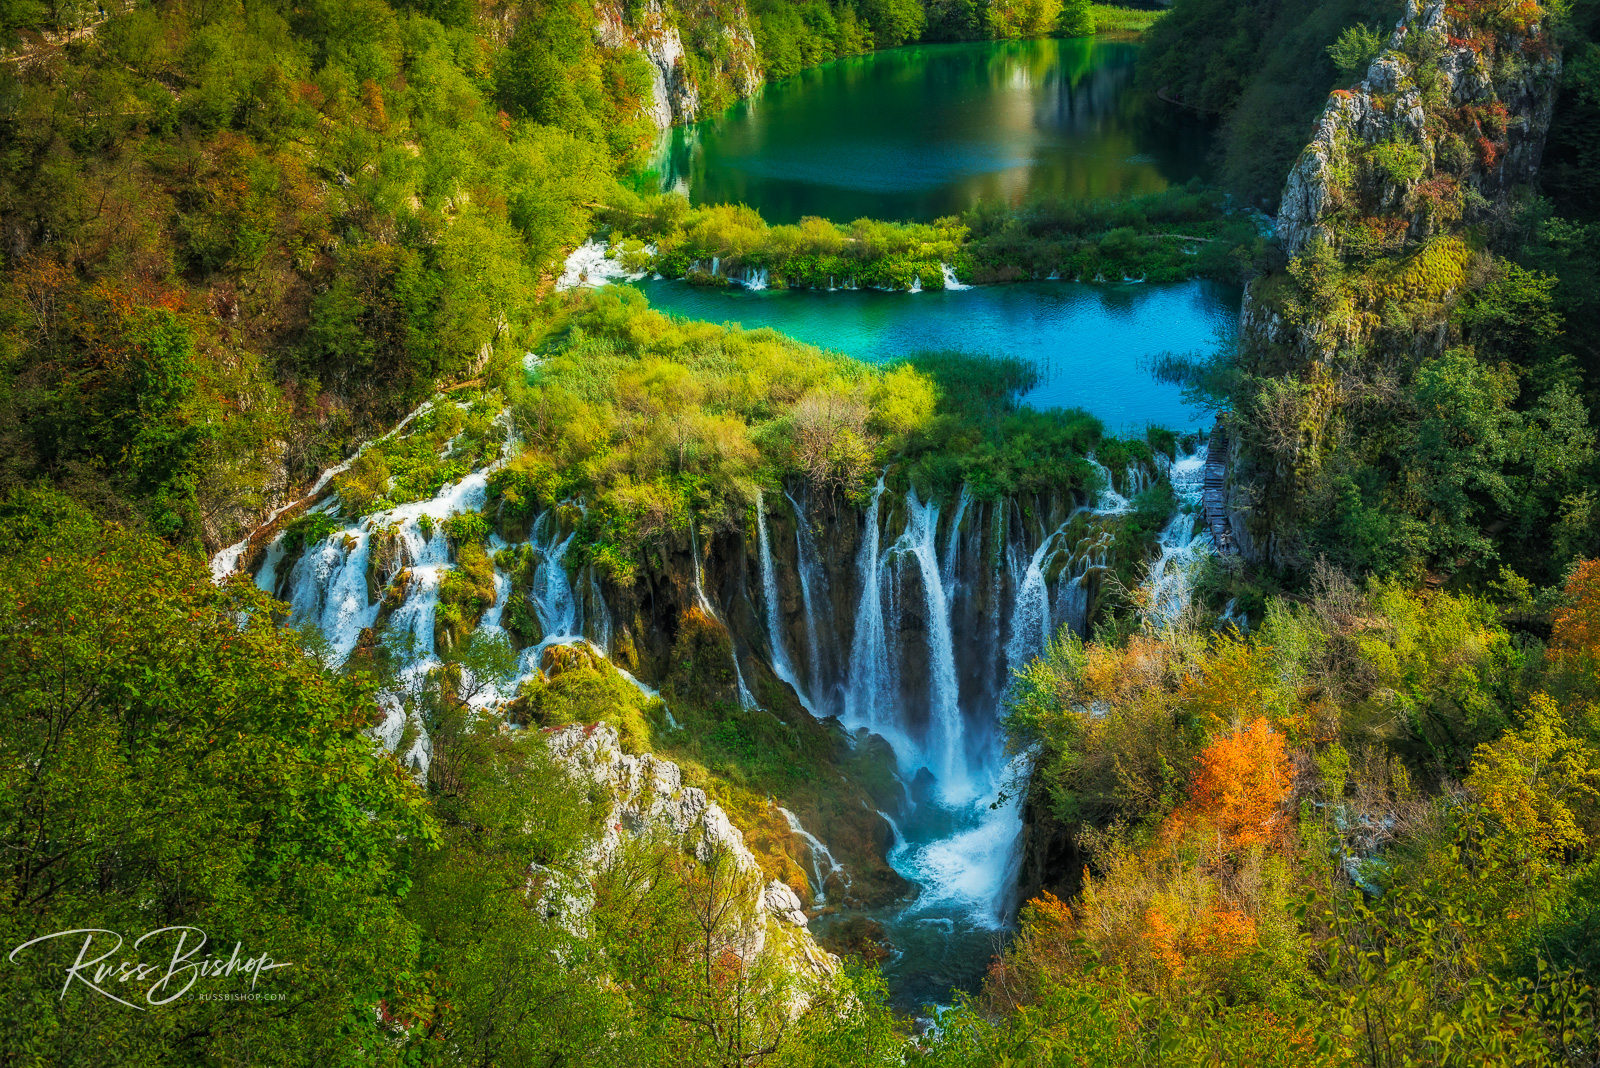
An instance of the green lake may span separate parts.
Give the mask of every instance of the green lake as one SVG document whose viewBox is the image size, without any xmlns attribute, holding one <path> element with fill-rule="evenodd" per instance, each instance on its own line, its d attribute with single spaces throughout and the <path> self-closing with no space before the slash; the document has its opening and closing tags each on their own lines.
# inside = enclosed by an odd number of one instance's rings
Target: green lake
<svg viewBox="0 0 1600 1068">
<path fill-rule="evenodd" d="M 1205 174 L 1209 130 L 1201 118 L 1131 89 L 1138 44 L 1096 38 L 913 46 L 831 63 L 768 86 L 757 96 L 709 120 L 669 132 L 658 163 L 663 186 L 686 192 L 694 204 L 741 203 L 757 208 L 769 223 L 789 223 L 811 214 L 845 222 L 861 217 L 924 221 L 961 212 L 982 198 L 1019 201 L 1033 193 L 1089 198 L 1157 191 Z"/>
</svg>

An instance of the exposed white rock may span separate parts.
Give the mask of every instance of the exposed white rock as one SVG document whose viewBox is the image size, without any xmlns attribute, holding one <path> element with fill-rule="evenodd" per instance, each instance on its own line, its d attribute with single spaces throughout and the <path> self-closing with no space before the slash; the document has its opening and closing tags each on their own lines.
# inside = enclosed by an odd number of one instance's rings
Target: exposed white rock
<svg viewBox="0 0 1600 1068">
<path fill-rule="evenodd" d="M 774 915 L 797 927 L 805 928 L 808 921 L 799 898 L 792 888 L 777 880 L 771 880 L 764 891 L 764 905 Z"/>
<path fill-rule="evenodd" d="M 631 48 L 640 51 L 652 66 L 652 99 L 649 114 L 658 129 L 665 129 L 675 124 L 692 122 L 698 117 L 700 105 L 699 89 L 690 75 L 684 61 L 685 52 L 679 32 L 660 0 L 648 0 L 639 10 L 632 25 L 625 19 L 621 6 L 608 0 L 596 4 L 596 40 L 601 46 L 611 48 Z"/>
<path fill-rule="evenodd" d="M 735 948 L 749 961 L 778 940 L 787 948 L 784 959 L 803 962 L 814 978 L 835 972 L 838 959 L 818 946 L 810 935 L 801 901 L 791 888 L 778 881 L 760 882 L 760 866 L 723 810 L 699 788 L 684 785 L 680 767 L 673 762 L 651 754 L 629 755 L 622 750 L 615 728 L 605 725 L 566 727 L 548 734 L 550 753 L 576 777 L 598 785 L 612 802 L 601 833 L 585 860 L 585 867 L 599 871 L 617 857 L 629 837 L 662 836 L 676 839 L 687 854 L 706 864 L 719 852 L 731 860 L 737 873 L 744 876 L 757 900 L 750 902 L 755 922 Z M 576 896 L 563 889 L 563 901 L 545 906 L 571 927 L 582 923 Z"/>
</svg>

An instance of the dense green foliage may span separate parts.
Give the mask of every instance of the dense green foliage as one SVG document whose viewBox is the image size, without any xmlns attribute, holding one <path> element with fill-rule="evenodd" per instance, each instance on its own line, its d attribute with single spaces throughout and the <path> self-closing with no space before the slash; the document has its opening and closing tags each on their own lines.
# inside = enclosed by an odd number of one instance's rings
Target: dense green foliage
<svg viewBox="0 0 1600 1068">
<path fill-rule="evenodd" d="M 1100 421 L 1082 412 L 1018 410 L 1014 397 L 1033 382 L 1029 369 L 974 357 L 934 354 L 880 369 L 802 345 L 769 330 L 748 331 L 668 318 L 649 309 L 638 291 L 609 286 L 584 297 L 525 386 L 511 396 L 524 451 L 490 478 L 491 509 L 506 529 L 524 529 L 539 512 L 572 498 L 586 501 L 572 563 L 594 562 L 606 576 L 629 583 L 653 553 L 685 540 L 692 522 L 702 542 L 719 531 L 744 530 L 757 493 L 793 477 L 819 495 L 862 501 L 885 463 L 903 460 L 927 491 L 954 493 L 965 479 L 981 497 L 1000 497 L 1048 485 L 1087 493 L 1098 479 L 1084 456 L 1104 443 Z"/>
<path fill-rule="evenodd" d="M 651 271 L 699 285 L 727 286 L 730 278 L 765 270 L 770 287 L 826 289 L 851 286 L 893 289 L 943 289 L 947 266 L 959 282 L 986 283 L 1055 277 L 1087 281 L 1126 278 L 1173 282 L 1202 275 L 1236 281 L 1265 245 L 1252 219 L 1230 219 L 1224 195 L 1197 183 L 1152 194 L 1091 202 L 1039 196 L 1020 205 L 982 202 L 961 216 L 924 224 L 857 220 L 846 227 L 817 217 L 792 225 L 769 225 L 750 207 L 719 205 L 692 208 L 677 194 L 641 197 L 620 193 L 596 218 L 611 229 L 609 254 L 631 273 Z"/>
<path fill-rule="evenodd" d="M 141 516 L 178 541 L 227 542 L 273 487 L 297 483 L 449 380 L 472 377 L 496 351 L 511 351 L 530 331 L 537 278 L 587 231 L 587 210 L 647 135 L 637 116 L 649 81 L 609 76 L 586 24 L 568 15 L 524 22 L 524 36 L 547 35 L 527 64 L 557 63 L 564 98 L 541 104 L 526 69 L 495 65 L 472 29 L 374 3 L 283 9 L 267 3 L 228 8 L 166 4 L 139 7 L 64 48 L 42 47 L 30 62 L 6 65 L 0 119 L 9 148 L 0 167 L 0 208 L 11 239 L 0 296 L 0 405 L 6 485 L 43 475 L 101 507 Z"/>
<path fill-rule="evenodd" d="M 371 1007 L 393 980 L 393 962 L 414 952 L 415 939 L 398 910 L 411 879 L 406 854 L 435 840 L 422 793 L 362 733 L 376 715 L 370 684 L 327 674 L 274 622 L 267 599 L 249 585 L 214 587 L 203 564 L 151 537 L 98 523 L 59 496 L 17 493 L 0 504 L 0 593 L 8 619 L 0 637 L 0 717 L 4 718 L 0 810 L 7 850 L 0 882 L 0 926 L 6 951 L 50 932 L 97 928 L 108 931 L 82 959 L 82 937 L 50 940 L 23 951 L 1 972 L 4 1060 L 14 1063 L 165 1065 L 233 1060 L 312 1061 L 380 1040 Z M 237 1003 L 178 996 L 186 985 L 248 992 L 250 978 L 200 979 L 183 969 L 157 989 L 176 946 L 171 935 L 134 952 L 133 938 L 174 924 L 200 928 L 224 961 L 237 941 L 245 958 L 267 953 L 287 967 L 260 975 L 259 989 L 285 997 L 242 1014 Z M 131 957 L 156 967 L 145 981 L 99 984 L 137 1008 L 127 1008 L 81 986 L 64 991 L 68 965 L 118 951 L 117 934 L 128 940 L 112 964 Z"/>
<path fill-rule="evenodd" d="M 1600 740 L 1593 717 L 1593 563 L 1565 591 L 1574 607 L 1558 615 L 1551 649 L 1513 639 L 1490 602 L 1373 583 L 1363 589 L 1324 569 L 1304 604 L 1273 601 L 1250 639 L 1194 627 L 1204 613 L 1168 631 L 1086 642 L 1066 636 L 1024 673 L 1013 693 L 1007 725 L 1014 746 L 1039 753 L 1032 785 L 1037 805 L 1079 837 L 1092 870 L 1071 904 L 1045 894 L 1028 909 L 1018 939 L 993 969 L 983 998 L 956 1020 L 933 1063 L 1132 1063 L 1390 1064 L 1585 1064 L 1596 1040 L 1595 832 L 1600 829 Z"/>
<path fill-rule="evenodd" d="M 1407 43 L 1431 140 L 1342 147 L 1327 238 L 1289 265 L 1215 193 L 1193 187 L 1126 201 L 985 206 L 941 223 L 768 226 L 751 211 L 618 192 L 613 176 L 645 164 L 652 71 L 636 51 L 598 46 L 588 5 L 323 1 L 305 6 L 140 5 L 59 46 L 33 31 L 85 24 L 81 10 L 12 2 L 0 20 L 31 52 L 0 74 L 0 209 L 8 238 L 0 303 L 0 820 L 6 948 L 54 930 L 188 925 L 289 965 L 258 980 L 282 1002 L 181 1001 L 143 1014 L 61 979 L 81 942 L 41 942 L 0 972 L 0 1060 L 19 1063 L 540 1065 L 1583 1064 L 1594 1062 L 1600 907 L 1600 575 L 1594 422 L 1600 369 L 1595 4 L 1572 3 L 1552 26 L 1568 53 L 1543 192 L 1488 211 L 1465 190 L 1508 142 L 1505 111 L 1441 107 L 1434 40 Z M 499 722 L 469 708 L 542 633 L 525 607 L 507 606 L 503 636 L 475 628 L 497 596 L 495 566 L 525 595 L 539 567 L 526 543 L 491 557 L 492 534 L 524 543 L 537 516 L 575 535 L 566 565 L 622 588 L 682 580 L 686 553 L 750 538 L 756 500 L 787 484 L 843 509 L 864 500 L 881 471 L 895 488 L 993 500 L 1098 489 L 1090 451 L 1113 468 L 1174 447 L 1170 433 L 1117 442 L 1087 413 L 1019 409 L 1034 372 L 1015 361 L 936 352 L 873 368 L 764 332 L 668 319 L 623 288 L 543 302 L 544 282 L 595 212 L 629 264 L 716 285 L 706 261 L 792 285 L 940 286 L 947 263 L 964 279 L 1261 274 L 1252 295 L 1292 326 L 1341 339 L 1320 359 L 1255 340 L 1204 368 L 1168 363 L 1230 413 L 1248 470 L 1270 472 L 1284 540 L 1254 569 L 1212 561 L 1195 608 L 1159 634 L 1139 625 L 1134 552 L 1119 554 L 1103 627 L 1088 641 L 1064 635 L 1015 681 L 1006 728 L 1030 766 L 1032 833 L 1058 835 L 1087 869 L 1051 871 L 980 995 L 907 1042 L 872 972 L 808 978 L 783 932 L 750 952 L 761 878 L 805 885 L 773 797 L 826 822 L 840 854 L 878 857 L 853 892 L 890 901 L 901 889 L 867 828 L 894 784 L 883 748 L 811 719 L 770 672 L 752 677 L 760 708 L 737 701 L 729 627 L 695 607 L 673 620 L 658 701 L 579 645 L 551 648 Z M 1141 78 L 1185 103 L 1225 114 L 1222 173 L 1235 193 L 1270 204 L 1328 88 L 1356 81 L 1396 13 L 1391 4 L 1178 0 L 1163 20 L 1051 0 L 759 0 L 749 21 L 766 77 L 901 42 L 1153 28 Z M 450 383 L 461 387 L 364 451 L 334 486 L 348 516 L 422 499 L 498 457 L 486 507 L 421 527 L 448 556 L 432 626 L 438 666 L 416 673 L 401 634 L 369 635 L 336 671 L 319 634 L 278 629 L 284 607 L 243 581 L 218 586 L 187 548 L 231 539 L 264 504 Z M 628 752 L 667 754 L 743 828 L 761 873 L 645 835 L 598 854 L 606 798 L 551 758 L 543 729 L 610 723 Z M 749 90 L 725 4 L 674 6 L 685 73 L 712 109 Z M 411 711 L 397 753 L 426 733 L 432 759 L 423 782 L 369 740 L 380 688 Z M 1175 503 L 1158 485 L 1118 521 L 1127 549 L 1152 537 Z M 316 510 L 285 519 L 281 571 L 338 527 Z M 367 574 L 380 632 L 409 579 Z M 1530 25 L 1540 9 L 1462 4 L 1472 17 Z"/>
<path fill-rule="evenodd" d="M 1306 133 L 1335 85 L 1364 77 L 1365 68 L 1349 47 L 1341 48 L 1338 60 L 1327 49 L 1341 42 L 1350 28 L 1364 23 L 1386 36 L 1404 7 L 1389 0 L 1261 0 L 1240 4 L 1219 0 L 1174 0 L 1170 13 L 1147 32 L 1139 72 L 1140 84 L 1193 107 L 1223 116 L 1219 148 L 1224 184 L 1248 201 L 1274 208 L 1282 191 L 1285 175 L 1306 142 Z"/>
<path fill-rule="evenodd" d="M 737 1065 L 759 1048 L 767 1064 L 876 1063 L 898 1046 L 876 977 L 845 974 L 804 984 L 783 962 L 784 935 L 769 934 L 766 952 L 727 957 L 754 929 L 750 880 L 725 854 L 697 860 L 669 837 L 637 839 L 599 865 L 588 858 L 600 831 L 601 798 L 551 759 L 538 733 L 505 733 L 465 709 L 472 687 L 506 666 L 478 641 L 433 673 L 399 684 L 410 706 L 430 720 L 432 762 L 423 788 L 363 732 L 378 718 L 368 660 L 333 674 L 272 619 L 272 602 L 246 582 L 217 587 L 202 564 L 150 536 L 99 523 L 58 494 L 15 494 L 0 507 L 0 589 L 11 624 L 0 633 L 0 715 L 6 752 L 0 807 L 7 848 L 0 919 L 7 951 L 48 933 L 100 929 L 87 956 L 81 934 L 22 947 L 1 974 L 6 1063 L 95 1065 L 253 1063 Z M 224 962 L 237 940 L 240 962 L 267 952 L 276 967 L 200 977 L 192 965 L 168 973 L 175 934 L 133 948 L 133 938 L 179 924 Z M 566 693 L 545 701 L 553 721 L 600 719 Z M 107 979 L 89 970 L 63 986 L 69 965 L 113 955 Z M 796 995 L 811 999 L 812 1011 L 797 1017 L 787 1009 Z M 143 978 L 117 970 L 124 959 L 150 966 Z"/>
</svg>

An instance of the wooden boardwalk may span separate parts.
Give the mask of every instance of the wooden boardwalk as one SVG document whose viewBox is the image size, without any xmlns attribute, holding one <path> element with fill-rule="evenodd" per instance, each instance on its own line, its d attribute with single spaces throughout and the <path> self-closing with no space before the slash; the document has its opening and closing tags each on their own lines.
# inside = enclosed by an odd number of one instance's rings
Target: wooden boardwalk
<svg viewBox="0 0 1600 1068">
<path fill-rule="evenodd" d="M 1225 484 L 1228 444 L 1225 432 L 1220 425 L 1214 428 L 1208 439 L 1202 497 L 1205 522 L 1219 553 L 1233 555 L 1238 551 L 1232 535 L 1225 507 L 1226 498 Z"/>
</svg>

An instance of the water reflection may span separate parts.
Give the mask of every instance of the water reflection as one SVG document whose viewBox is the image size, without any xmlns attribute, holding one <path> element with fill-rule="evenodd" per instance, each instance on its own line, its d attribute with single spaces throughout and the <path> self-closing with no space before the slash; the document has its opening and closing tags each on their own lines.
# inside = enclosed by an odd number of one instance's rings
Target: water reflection
<svg viewBox="0 0 1600 1068">
<path fill-rule="evenodd" d="M 1132 90 L 1135 44 L 1090 38 L 919 46 L 836 62 L 767 87 L 761 96 L 698 125 L 669 132 L 659 162 L 663 187 L 683 190 L 696 203 L 747 203 L 772 222 L 793 222 L 805 214 L 845 221 L 860 217 L 925 220 L 959 212 L 983 197 L 1016 201 L 1035 191 L 1081 198 L 1151 192 L 1204 173 L 1208 133 L 1203 121 Z"/>
</svg>

